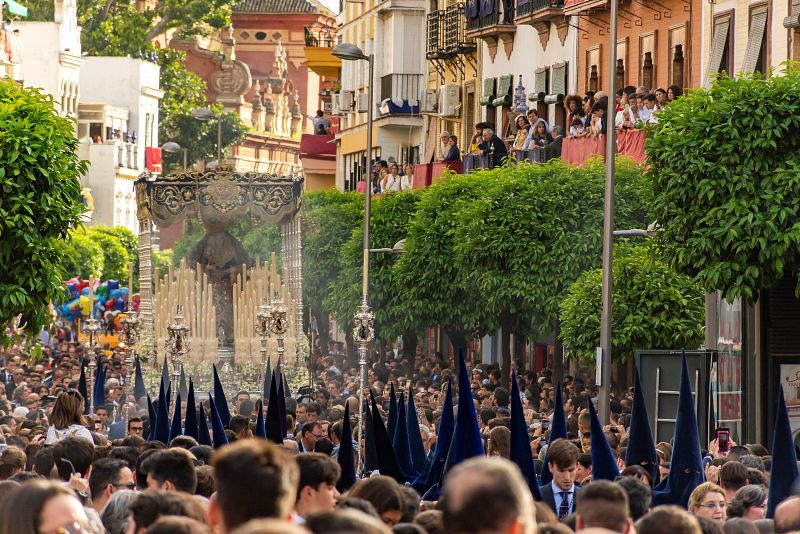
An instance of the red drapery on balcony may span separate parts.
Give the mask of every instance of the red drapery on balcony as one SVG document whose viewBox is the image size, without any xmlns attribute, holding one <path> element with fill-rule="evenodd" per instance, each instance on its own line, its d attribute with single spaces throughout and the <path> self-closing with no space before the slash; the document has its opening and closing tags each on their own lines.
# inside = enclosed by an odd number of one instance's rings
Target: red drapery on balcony
<svg viewBox="0 0 800 534">
<path fill-rule="evenodd" d="M 569 137 L 564 139 L 561 158 L 570 165 L 582 165 L 592 156 L 605 155 L 606 147 L 606 136 L 597 137 Z M 618 154 L 627 156 L 639 162 L 645 162 L 645 132 L 641 130 L 625 130 L 617 132 L 617 148 Z"/>
<path fill-rule="evenodd" d="M 162 173 L 162 155 L 160 147 L 146 147 L 145 150 L 146 167 L 148 171 L 156 173 Z"/>
</svg>

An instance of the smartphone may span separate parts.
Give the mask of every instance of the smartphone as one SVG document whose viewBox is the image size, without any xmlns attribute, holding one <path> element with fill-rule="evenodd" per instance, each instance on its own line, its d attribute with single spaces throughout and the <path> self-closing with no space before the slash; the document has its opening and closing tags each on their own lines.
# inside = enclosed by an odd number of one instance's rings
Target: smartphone
<svg viewBox="0 0 800 534">
<path fill-rule="evenodd" d="M 721 453 L 727 453 L 730 448 L 730 432 L 728 427 L 717 427 L 717 437 L 718 451 Z"/>
<path fill-rule="evenodd" d="M 550 422 L 548 418 L 543 418 L 541 422 L 541 428 L 543 432 L 546 432 L 549 428 L 549 424 Z"/>
</svg>

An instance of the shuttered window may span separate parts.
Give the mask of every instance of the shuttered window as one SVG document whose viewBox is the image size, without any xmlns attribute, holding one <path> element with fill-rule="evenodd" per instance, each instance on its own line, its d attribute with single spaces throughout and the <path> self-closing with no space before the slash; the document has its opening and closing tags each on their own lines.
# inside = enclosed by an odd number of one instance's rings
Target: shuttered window
<svg viewBox="0 0 800 534">
<path fill-rule="evenodd" d="M 484 106 L 491 105 L 494 98 L 495 84 L 496 78 L 489 78 L 484 80 L 483 87 L 483 93 L 480 99 L 479 103 Z"/>
<path fill-rule="evenodd" d="M 559 63 L 552 66 L 551 81 L 551 89 L 550 93 L 554 95 L 566 95 L 567 91 L 567 62 Z"/>
<path fill-rule="evenodd" d="M 722 60 L 728 43 L 730 26 L 731 22 L 730 16 L 726 16 L 720 18 L 715 21 L 707 72 L 705 86 L 710 85 L 714 75 L 724 69 L 727 69 L 727 65 L 722 65 Z"/>
<path fill-rule="evenodd" d="M 540 68 L 535 71 L 534 86 L 534 92 L 538 94 L 545 93 L 547 92 L 547 68 Z"/>
<path fill-rule="evenodd" d="M 763 72 L 766 66 L 764 63 L 766 28 L 768 15 L 767 6 L 754 9 L 751 13 L 747 47 L 741 71 L 746 72 L 752 72 L 758 68 Z"/>
</svg>

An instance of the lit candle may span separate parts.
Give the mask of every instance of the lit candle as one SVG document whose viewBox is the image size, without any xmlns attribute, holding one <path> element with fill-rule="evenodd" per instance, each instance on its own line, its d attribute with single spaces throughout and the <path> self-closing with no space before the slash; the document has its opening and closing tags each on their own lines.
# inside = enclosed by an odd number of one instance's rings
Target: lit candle
<svg viewBox="0 0 800 534">
<path fill-rule="evenodd" d="M 131 307 L 133 292 L 133 263 L 131 262 L 129 269 L 128 293 L 128 311 L 131 311 Z"/>
</svg>

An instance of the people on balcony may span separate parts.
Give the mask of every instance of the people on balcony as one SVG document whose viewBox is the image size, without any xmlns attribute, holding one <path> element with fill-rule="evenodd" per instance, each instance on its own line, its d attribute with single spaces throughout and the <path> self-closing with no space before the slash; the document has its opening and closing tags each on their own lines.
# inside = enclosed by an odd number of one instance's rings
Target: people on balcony
<svg viewBox="0 0 800 534">
<path fill-rule="evenodd" d="M 450 133 L 447 131 L 443 131 L 440 137 L 440 145 L 437 150 L 435 154 L 431 160 L 431 164 L 435 161 L 445 161 L 445 156 L 449 153 L 450 145 Z"/>
<path fill-rule="evenodd" d="M 548 131 L 546 123 L 543 119 L 539 119 L 534 125 L 532 134 L 530 148 L 539 147 L 544 147 L 554 140 Z"/>
<path fill-rule="evenodd" d="M 318 110 L 315 116 L 308 115 L 313 125 L 315 135 L 325 135 L 329 133 L 331 127 L 331 123 L 330 119 L 325 117 L 323 110 Z"/>
<path fill-rule="evenodd" d="M 566 124 L 571 126 L 575 120 L 580 119 L 585 114 L 582 108 L 582 100 L 580 96 L 576 95 L 568 95 L 564 101 L 564 107 L 566 114 Z"/>
<path fill-rule="evenodd" d="M 461 162 L 461 153 L 457 143 L 457 136 L 451 134 L 448 139 L 448 144 L 449 148 L 447 153 L 443 159 L 444 162 Z"/>
<path fill-rule="evenodd" d="M 607 100 L 605 104 L 599 100 L 592 108 L 592 116 L 590 128 L 590 136 L 596 137 L 600 135 L 604 135 L 607 131 L 607 117 L 606 113 L 607 107 Z"/>
<path fill-rule="evenodd" d="M 524 152 L 525 142 L 530 132 L 530 123 L 526 117 L 520 114 L 515 119 L 517 129 L 517 133 L 511 148 L 517 158 L 519 160 Z"/>
<path fill-rule="evenodd" d="M 414 166 L 407 162 L 403 164 L 403 173 L 406 178 L 408 183 L 413 187 L 414 183 Z"/>
<path fill-rule="evenodd" d="M 412 186 L 407 176 L 399 174 L 399 167 L 397 163 L 391 163 L 388 173 L 383 178 L 381 182 L 381 192 L 384 193 L 392 191 L 403 191 L 410 190 Z"/>
<path fill-rule="evenodd" d="M 509 155 L 505 143 L 495 133 L 493 129 L 489 128 L 483 128 L 483 142 L 477 146 L 481 153 L 486 159 L 488 168 L 493 168 L 502 164 L 503 160 Z"/>
</svg>

